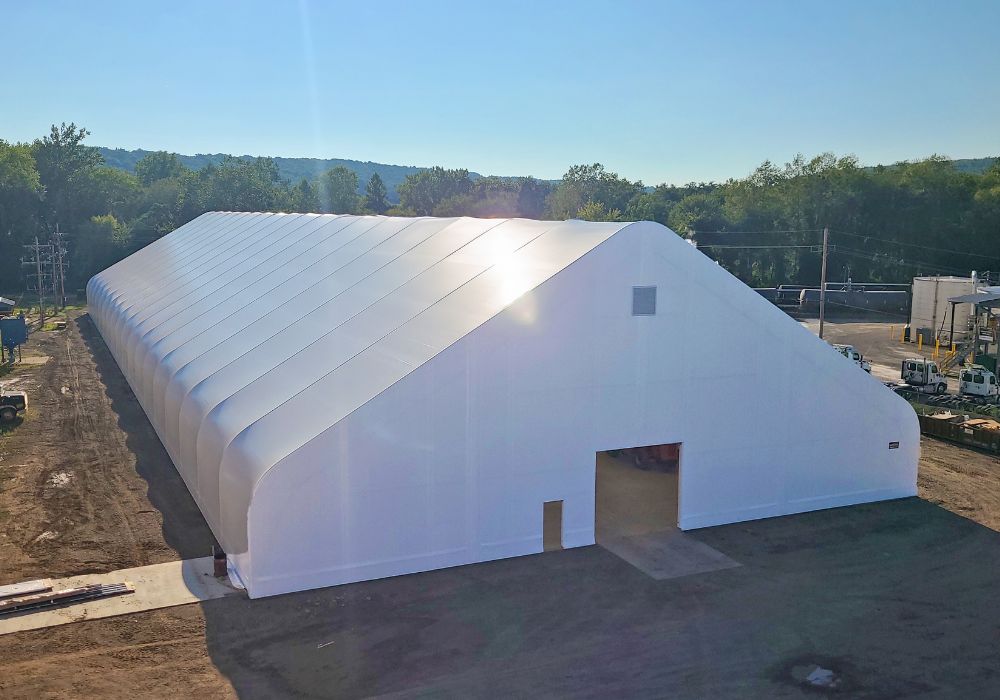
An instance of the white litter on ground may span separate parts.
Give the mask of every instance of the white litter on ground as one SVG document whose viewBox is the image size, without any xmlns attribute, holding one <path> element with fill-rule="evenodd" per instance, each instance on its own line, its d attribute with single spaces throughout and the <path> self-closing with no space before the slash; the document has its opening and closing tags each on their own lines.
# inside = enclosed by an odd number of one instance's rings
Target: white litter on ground
<svg viewBox="0 0 1000 700">
<path fill-rule="evenodd" d="M 104 574 L 94 574 L 51 580 L 53 591 L 96 583 L 131 583 L 135 590 L 132 594 L 94 600 L 78 604 L 9 616 L 0 617 L 0 635 L 89 620 L 153 610 L 218 598 L 229 595 L 244 595 L 229 584 L 227 580 L 213 577 L 213 557 L 194 559 L 120 570 Z"/>
<path fill-rule="evenodd" d="M 818 666 L 806 677 L 806 682 L 812 685 L 820 687 L 833 687 L 837 683 L 835 675 L 832 670 L 822 668 Z"/>
<path fill-rule="evenodd" d="M 49 485 L 57 488 L 66 486 L 72 478 L 72 474 L 65 472 L 58 472 L 49 477 L 48 483 Z"/>
</svg>

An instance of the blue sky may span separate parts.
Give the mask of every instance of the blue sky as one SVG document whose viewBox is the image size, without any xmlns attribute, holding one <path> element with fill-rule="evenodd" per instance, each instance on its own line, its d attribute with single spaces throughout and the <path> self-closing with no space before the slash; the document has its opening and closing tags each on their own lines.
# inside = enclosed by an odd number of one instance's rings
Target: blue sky
<svg viewBox="0 0 1000 700">
<path fill-rule="evenodd" d="M 941 153 L 957 158 L 1000 155 L 1000 0 L 941 0 L 606 2 L 548 0 L 476 2 L 279 2 L 31 2 L 0 0 L 4 57 L 0 69 L 0 138 L 15 142 L 41 136 L 52 122 L 73 121 L 90 129 L 92 145 L 259 155 L 338 157 L 394 163 L 468 168 L 483 173 L 558 178 L 571 164 L 598 161 L 625 176 L 651 184 L 742 177 L 765 159 L 783 163 L 797 152 L 855 154 L 865 163 L 891 162 Z"/>
</svg>

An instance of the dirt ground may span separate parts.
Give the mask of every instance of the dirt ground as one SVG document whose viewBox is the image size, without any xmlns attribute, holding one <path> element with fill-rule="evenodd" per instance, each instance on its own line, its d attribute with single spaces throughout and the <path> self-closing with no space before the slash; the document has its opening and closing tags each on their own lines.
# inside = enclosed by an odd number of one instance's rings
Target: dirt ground
<svg viewBox="0 0 1000 700">
<path fill-rule="evenodd" d="M 3 578 L 61 577 L 145 565 L 210 554 L 214 539 L 159 442 L 87 315 L 70 312 L 66 330 L 33 334 L 23 353 L 26 363 L 0 379 L 4 384 L 29 391 L 29 410 L 25 420 L 0 438 L 0 557 Z"/>
<path fill-rule="evenodd" d="M 815 663 L 838 672 L 842 697 L 989 697 L 1000 679 L 1000 611 L 992 604 L 1000 571 L 1000 463 L 992 456 L 925 438 L 919 476 L 920 497 L 696 531 L 694 536 L 743 565 L 734 569 L 664 581 L 655 581 L 599 546 L 581 548 L 258 600 L 232 598 L 0 637 L 0 698 L 175 697 L 193 692 L 208 697 L 363 697 L 372 695 L 454 697 L 816 697 L 817 690 L 801 686 L 796 670 Z M 29 351 L 52 358 L 8 375 L 31 393 L 31 411 L 22 424 L 0 436 L 0 583 L 107 570 L 206 554 L 213 539 L 88 317 L 73 313 L 66 331 L 35 334 Z"/>
<path fill-rule="evenodd" d="M 1000 533 L 1000 458 L 967 449 L 931 438 L 923 437 L 918 483 L 919 497 Z"/>
</svg>

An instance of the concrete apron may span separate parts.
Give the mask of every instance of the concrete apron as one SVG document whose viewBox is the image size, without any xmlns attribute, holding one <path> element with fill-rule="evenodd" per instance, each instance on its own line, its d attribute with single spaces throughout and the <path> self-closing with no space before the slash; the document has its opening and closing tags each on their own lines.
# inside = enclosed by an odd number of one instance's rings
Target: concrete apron
<svg viewBox="0 0 1000 700">
<path fill-rule="evenodd" d="M 96 583 L 131 583 L 134 587 L 134 593 L 72 604 L 61 607 L 0 617 L 0 635 L 60 625 L 87 620 L 141 612 L 208 600 L 230 595 L 246 595 L 228 583 L 228 579 L 218 579 L 213 574 L 213 557 L 192 559 L 121 570 L 103 574 L 92 574 L 51 580 L 53 591 Z"/>
</svg>

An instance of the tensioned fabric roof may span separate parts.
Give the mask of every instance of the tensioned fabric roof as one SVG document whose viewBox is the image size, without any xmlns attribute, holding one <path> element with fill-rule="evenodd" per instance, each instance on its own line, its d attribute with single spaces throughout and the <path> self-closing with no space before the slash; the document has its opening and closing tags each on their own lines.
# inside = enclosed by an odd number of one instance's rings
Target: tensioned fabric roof
<svg viewBox="0 0 1000 700">
<path fill-rule="evenodd" d="M 430 218 L 217 212 L 205 214 L 92 278 L 87 289 L 94 320 L 220 542 L 231 552 L 245 551 L 247 515 L 253 489 L 266 471 L 509 305 L 629 224 L 511 219 Z"/>
</svg>

